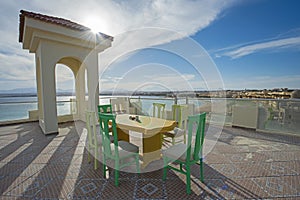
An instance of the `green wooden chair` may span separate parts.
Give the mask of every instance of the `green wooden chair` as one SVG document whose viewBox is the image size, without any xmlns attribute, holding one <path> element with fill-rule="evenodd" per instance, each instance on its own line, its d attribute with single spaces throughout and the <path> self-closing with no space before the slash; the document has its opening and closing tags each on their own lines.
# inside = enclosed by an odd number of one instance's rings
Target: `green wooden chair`
<svg viewBox="0 0 300 200">
<path fill-rule="evenodd" d="M 200 178 L 201 182 L 204 182 L 202 153 L 204 138 L 205 124 L 206 116 L 206 112 L 201 114 L 188 117 L 188 133 L 187 144 L 182 143 L 174 145 L 167 149 L 163 153 L 164 166 L 163 173 L 163 180 L 166 180 L 167 172 L 167 168 L 172 169 L 185 175 L 186 175 L 186 191 L 189 195 L 191 192 L 191 165 L 196 164 L 200 162 Z M 193 147 L 192 144 L 193 132 L 197 132 L 196 133 Z M 175 163 L 179 164 L 179 168 L 170 165 L 171 163 Z M 185 168 L 182 167 L 185 166 Z"/>
<path fill-rule="evenodd" d="M 116 115 L 112 114 L 104 113 L 99 113 L 100 127 L 100 131 L 102 138 L 102 142 L 103 164 L 103 174 L 106 178 L 107 165 L 107 161 L 114 161 L 115 181 L 115 185 L 118 186 L 119 184 L 118 177 L 119 179 L 119 170 L 134 163 L 136 164 L 137 172 L 140 173 L 139 162 L 139 148 L 131 143 L 124 141 L 118 141 L 117 129 L 116 124 Z M 110 140 L 109 129 L 109 123 L 113 124 L 112 125 L 112 129 L 114 138 L 113 144 Z M 127 160 L 134 157 L 133 161 Z"/>
<path fill-rule="evenodd" d="M 98 143 L 100 143 L 97 133 L 96 126 L 96 113 L 93 111 L 86 111 L 86 125 L 88 136 L 88 152 L 89 150 L 88 157 L 88 162 L 91 162 L 91 157 L 90 152 L 93 152 L 94 154 L 94 169 L 97 169 L 98 167 L 98 159 L 97 161 L 98 155 Z"/>
<path fill-rule="evenodd" d="M 160 118 L 165 118 L 165 108 L 166 104 L 162 103 L 153 103 L 153 115 L 151 116 L 155 117 Z"/>
<path fill-rule="evenodd" d="M 172 106 L 172 119 L 178 123 L 178 125 L 174 130 L 164 133 L 163 132 L 163 137 L 164 141 L 169 142 L 171 142 L 173 146 L 176 143 L 182 142 L 186 143 L 186 133 L 188 117 L 188 106 L 186 105 L 179 105 L 175 104 L 173 105 Z M 180 140 L 176 139 L 182 137 L 180 136 L 183 136 L 183 139 Z M 168 139 L 171 138 L 171 141 Z"/>
<path fill-rule="evenodd" d="M 104 105 L 98 105 L 98 114 L 99 112 L 104 113 L 112 113 L 112 105 L 111 104 L 108 104 Z"/>
<path fill-rule="evenodd" d="M 106 104 L 104 105 L 98 105 L 98 114 L 99 112 L 102 113 L 111 113 L 113 112 L 112 105 L 110 104 Z M 112 135 L 111 134 L 110 140 L 111 138 L 111 142 L 113 142 L 113 138 L 114 139 Z M 111 125 L 110 124 L 109 129 L 111 133 L 112 131 Z"/>
</svg>

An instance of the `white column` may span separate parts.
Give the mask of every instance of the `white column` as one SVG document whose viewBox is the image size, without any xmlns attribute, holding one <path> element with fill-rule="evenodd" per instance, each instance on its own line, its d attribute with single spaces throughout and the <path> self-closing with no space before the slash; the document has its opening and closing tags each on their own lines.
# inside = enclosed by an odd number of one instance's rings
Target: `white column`
<svg viewBox="0 0 300 200">
<path fill-rule="evenodd" d="M 82 65 L 81 65 L 76 72 L 75 84 L 76 90 L 76 97 L 77 103 L 76 101 L 77 107 L 77 114 L 80 120 L 85 121 L 85 112 L 86 108 L 85 95 L 85 67 Z"/>
<path fill-rule="evenodd" d="M 37 93 L 37 97 L 38 103 L 37 107 L 38 111 L 38 116 L 40 116 L 39 118 L 40 120 L 42 116 L 43 118 L 43 108 L 41 103 L 42 99 L 41 90 L 41 77 L 40 72 L 41 68 L 40 59 L 37 55 L 37 53 L 35 57 L 36 65 L 36 77 Z"/>
<path fill-rule="evenodd" d="M 46 48 L 40 50 L 43 56 L 39 56 L 40 62 L 40 72 L 39 70 L 40 78 L 39 76 L 40 82 L 40 98 L 39 103 L 41 103 L 40 107 L 41 106 L 43 111 L 41 116 L 39 116 L 39 122 L 40 126 L 45 134 L 57 133 L 58 131 L 57 110 L 56 101 L 55 78 L 55 68 L 56 62 L 51 56 L 47 56 L 47 52 L 48 53 Z"/>
<path fill-rule="evenodd" d="M 99 103 L 99 84 L 98 79 L 99 81 L 98 62 L 98 54 L 96 51 L 92 51 L 87 57 L 85 63 L 85 64 L 87 68 L 87 75 L 88 95 L 88 102 L 87 109 L 96 111 Z"/>
</svg>

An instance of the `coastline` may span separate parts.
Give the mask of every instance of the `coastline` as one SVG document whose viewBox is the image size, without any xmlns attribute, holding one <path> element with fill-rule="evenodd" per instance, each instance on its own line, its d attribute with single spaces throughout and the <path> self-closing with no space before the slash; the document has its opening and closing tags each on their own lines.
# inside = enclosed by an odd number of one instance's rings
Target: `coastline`
<svg viewBox="0 0 300 200">
<path fill-rule="evenodd" d="M 205 90 L 197 91 L 137 91 L 133 92 L 127 91 L 104 91 L 99 93 L 99 96 L 153 96 L 177 98 L 180 97 L 187 97 L 210 98 L 231 98 L 240 99 L 247 98 L 247 99 L 251 98 L 256 99 L 254 98 L 273 99 L 286 99 L 295 98 L 292 94 L 299 91 L 299 89 L 276 88 L 271 90 L 263 89 L 265 90 L 252 89 L 246 90 L 248 89 L 242 90 L 223 90 L 203 91 Z M 8 91 L 6 92 L 0 91 L 0 98 L 13 97 L 37 97 L 37 92 L 16 92 Z M 57 92 L 55 96 L 75 96 L 75 92 L 69 92 Z"/>
</svg>

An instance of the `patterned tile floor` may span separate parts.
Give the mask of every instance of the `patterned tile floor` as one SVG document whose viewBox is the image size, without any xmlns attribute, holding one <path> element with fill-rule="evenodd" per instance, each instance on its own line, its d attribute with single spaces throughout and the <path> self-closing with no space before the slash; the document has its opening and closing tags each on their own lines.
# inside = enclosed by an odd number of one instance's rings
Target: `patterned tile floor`
<svg viewBox="0 0 300 200">
<path fill-rule="evenodd" d="M 114 187 L 113 170 L 110 170 L 109 178 L 105 179 L 102 175 L 102 167 L 100 162 L 97 170 L 93 170 L 93 162 L 88 163 L 87 157 L 88 153 L 85 147 L 86 141 L 86 135 L 83 128 L 84 123 L 68 123 L 60 124 L 59 134 L 44 136 L 37 123 L 26 123 L 0 127 L 0 199 L 300 199 L 300 137 L 295 136 L 264 133 L 239 128 L 225 127 L 222 131 L 221 135 L 207 134 L 206 141 L 217 141 L 205 155 L 204 174 L 206 182 L 202 183 L 198 180 L 199 176 L 199 165 L 192 166 L 192 194 L 187 195 L 185 191 L 185 177 L 170 170 L 166 181 L 162 181 L 162 169 L 151 171 L 152 167 L 161 165 L 161 161 L 156 161 L 152 163 L 140 174 L 121 172 L 119 187 Z M 211 126 L 209 131 L 214 132 L 218 127 Z"/>
</svg>

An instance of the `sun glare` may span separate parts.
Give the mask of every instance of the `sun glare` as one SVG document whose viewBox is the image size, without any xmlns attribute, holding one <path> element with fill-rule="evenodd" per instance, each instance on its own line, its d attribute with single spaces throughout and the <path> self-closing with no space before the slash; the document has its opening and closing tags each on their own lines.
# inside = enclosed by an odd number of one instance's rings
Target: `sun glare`
<svg viewBox="0 0 300 200">
<path fill-rule="evenodd" d="M 84 20 L 84 24 L 91 29 L 92 32 L 95 33 L 101 32 L 102 33 L 107 33 L 107 27 L 106 22 L 99 17 L 94 16 L 90 16 L 88 17 Z"/>
</svg>

